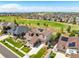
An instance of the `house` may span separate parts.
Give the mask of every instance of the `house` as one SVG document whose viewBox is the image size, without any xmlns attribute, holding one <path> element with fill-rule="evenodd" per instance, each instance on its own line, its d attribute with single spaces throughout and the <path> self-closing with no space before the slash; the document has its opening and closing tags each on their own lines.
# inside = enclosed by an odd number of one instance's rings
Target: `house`
<svg viewBox="0 0 79 59">
<path fill-rule="evenodd" d="M 76 22 L 79 26 L 79 17 L 76 17 Z"/>
<path fill-rule="evenodd" d="M 11 27 L 18 26 L 13 22 L 0 22 L 0 26 L 5 27 L 9 27 L 7 26 Z"/>
<path fill-rule="evenodd" d="M 57 45 L 57 50 L 63 52 L 66 54 L 66 56 L 73 57 L 74 56 L 75 57 L 76 55 L 79 55 L 79 37 L 65 37 L 65 36 L 61 36 Z M 73 56 L 72 56 L 73 55 Z M 75 55 L 75 56 L 74 55 Z M 77 57 L 78 57 L 78 56 Z"/>
<path fill-rule="evenodd" d="M 15 28 L 17 25 L 15 23 L 11 22 L 1 22 L 0 24 L 0 28 L 4 31 L 2 32 L 6 34 L 8 30 Z"/>
<path fill-rule="evenodd" d="M 23 26 L 17 26 L 17 27 L 10 30 L 7 32 L 14 36 L 19 37 L 23 37 L 23 35 L 26 35 L 24 34 L 30 30 L 30 28 L 29 27 Z"/>
<path fill-rule="evenodd" d="M 25 41 L 28 42 L 25 44 L 31 47 L 36 47 L 40 45 L 41 43 L 45 43 L 49 40 L 51 35 L 52 35 L 52 33 L 50 29 L 39 28 L 36 28 L 32 29 L 32 30 L 27 32 L 24 37 L 25 37 Z"/>
</svg>

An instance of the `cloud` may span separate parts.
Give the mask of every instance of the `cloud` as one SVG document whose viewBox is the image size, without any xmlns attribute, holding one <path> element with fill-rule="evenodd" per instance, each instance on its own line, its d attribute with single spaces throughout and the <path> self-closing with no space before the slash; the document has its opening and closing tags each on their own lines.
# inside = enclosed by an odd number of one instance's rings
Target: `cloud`
<svg viewBox="0 0 79 59">
<path fill-rule="evenodd" d="M 75 12 L 79 12 L 79 7 L 70 7 L 64 6 L 66 7 L 58 6 L 54 7 L 56 6 L 23 6 L 19 4 L 3 4 L 5 5 L 0 5 L 0 12 L 49 12 L 47 11 L 54 12 L 52 11 L 57 12 L 55 11 L 62 12 L 73 12 L 71 11 Z"/>
</svg>

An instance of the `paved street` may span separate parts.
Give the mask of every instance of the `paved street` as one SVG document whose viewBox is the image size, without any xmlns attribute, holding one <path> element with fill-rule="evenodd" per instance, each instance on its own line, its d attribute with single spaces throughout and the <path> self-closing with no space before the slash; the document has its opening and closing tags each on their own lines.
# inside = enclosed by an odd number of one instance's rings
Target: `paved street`
<svg viewBox="0 0 79 59">
<path fill-rule="evenodd" d="M 18 58 L 18 57 L 6 48 L 0 44 L 0 54 L 1 54 L 6 58 Z"/>
</svg>

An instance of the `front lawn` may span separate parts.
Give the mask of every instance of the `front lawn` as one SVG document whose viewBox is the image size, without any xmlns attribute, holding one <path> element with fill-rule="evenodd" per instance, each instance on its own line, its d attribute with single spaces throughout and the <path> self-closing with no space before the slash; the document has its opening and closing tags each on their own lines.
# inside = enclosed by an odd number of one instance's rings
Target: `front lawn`
<svg viewBox="0 0 79 59">
<path fill-rule="evenodd" d="M 38 52 L 37 54 L 34 54 L 29 57 L 33 58 L 41 58 L 43 56 L 47 49 L 41 48 Z"/>
<path fill-rule="evenodd" d="M 22 44 L 18 42 L 16 42 L 12 39 L 14 38 L 7 38 L 6 40 L 16 47 L 18 48 L 22 47 Z"/>
<path fill-rule="evenodd" d="M 27 53 L 32 49 L 29 47 L 22 47 L 24 48 L 20 49 L 26 53 Z"/>
<path fill-rule="evenodd" d="M 22 57 L 25 55 L 16 49 L 14 48 L 16 47 L 13 47 L 6 43 L 2 41 L 0 42 L 10 49 L 17 54 Z"/>
</svg>

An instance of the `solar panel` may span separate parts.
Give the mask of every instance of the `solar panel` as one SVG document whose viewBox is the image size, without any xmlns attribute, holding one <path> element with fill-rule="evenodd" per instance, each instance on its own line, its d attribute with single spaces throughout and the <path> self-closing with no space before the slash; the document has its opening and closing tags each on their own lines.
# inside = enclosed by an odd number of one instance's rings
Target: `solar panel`
<svg viewBox="0 0 79 59">
<path fill-rule="evenodd" d="M 68 41 L 68 38 L 66 37 L 62 37 L 61 40 L 66 41 Z"/>
<path fill-rule="evenodd" d="M 75 42 L 71 42 L 70 44 L 69 42 L 69 47 L 74 47 L 75 46 Z"/>
</svg>

